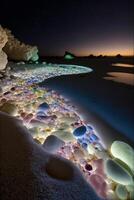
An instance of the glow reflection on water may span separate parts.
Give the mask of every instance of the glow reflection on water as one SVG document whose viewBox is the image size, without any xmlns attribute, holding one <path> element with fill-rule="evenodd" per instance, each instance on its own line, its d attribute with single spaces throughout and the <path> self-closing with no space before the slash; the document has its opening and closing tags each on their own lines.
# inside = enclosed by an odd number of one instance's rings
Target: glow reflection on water
<svg viewBox="0 0 134 200">
<path fill-rule="evenodd" d="M 109 80 L 111 80 L 115 82 L 123 83 L 128 85 L 132 85 L 133 87 L 134 83 L 134 74 L 130 73 L 116 72 L 108 72 L 107 75 L 109 76 L 105 77 L 104 78 L 104 79 Z"/>
</svg>

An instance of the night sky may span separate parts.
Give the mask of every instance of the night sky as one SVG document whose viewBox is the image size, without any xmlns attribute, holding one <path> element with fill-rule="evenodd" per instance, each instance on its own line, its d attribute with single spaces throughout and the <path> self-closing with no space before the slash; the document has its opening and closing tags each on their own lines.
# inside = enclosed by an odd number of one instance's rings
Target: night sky
<svg viewBox="0 0 134 200">
<path fill-rule="evenodd" d="M 40 51 L 40 54 L 45 56 L 48 55 L 63 55 L 65 51 L 70 51 L 80 56 L 92 54 L 98 55 L 99 54 L 104 54 L 111 55 L 120 53 L 126 55 L 133 54 L 134 37 L 133 26 L 133 7 L 132 0 L 96 0 L 92 1 L 88 0 L 42 0 L 23 0 L 16 3 L 12 0 L 6 0 L 0 3 L 0 23 L 3 27 L 7 27 L 11 29 L 14 34 L 22 41 L 30 44 L 34 44 L 38 46 Z"/>
</svg>

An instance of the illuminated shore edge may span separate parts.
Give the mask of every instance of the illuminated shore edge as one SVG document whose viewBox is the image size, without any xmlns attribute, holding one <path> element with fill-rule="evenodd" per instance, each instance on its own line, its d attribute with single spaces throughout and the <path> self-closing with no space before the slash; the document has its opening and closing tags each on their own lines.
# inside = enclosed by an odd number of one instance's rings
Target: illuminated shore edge
<svg viewBox="0 0 134 200">
<path fill-rule="evenodd" d="M 63 75 L 67 75 L 78 74 L 89 73 L 93 71 L 91 68 L 82 66 L 75 65 L 57 64 L 53 64 L 49 63 L 51 64 L 35 64 L 37 65 L 29 64 L 24 64 L 26 65 L 18 64 L 20 65 L 16 64 L 11 65 L 13 70 L 12 71 L 12 75 L 16 76 L 14 77 L 19 77 L 22 79 L 37 83 L 49 78 L 50 78 Z"/>
<path fill-rule="evenodd" d="M 35 65 L 23 64 L 11 64 L 12 71 L 11 72 L 12 78 L 8 77 L 2 80 L 1 84 L 0 99 L 0 111 L 7 113 L 21 120 L 35 140 L 38 144 L 43 145 L 44 149 L 50 153 L 58 155 L 70 160 L 78 166 L 88 182 L 100 197 L 106 199 L 133 199 L 134 191 L 133 187 L 134 183 L 133 181 L 134 171 L 133 163 L 134 159 L 134 151 L 130 145 L 120 141 L 116 141 L 111 145 L 111 149 L 104 149 L 101 139 L 90 123 L 86 124 L 79 114 L 77 108 L 67 99 L 66 99 L 55 91 L 47 88 L 43 86 L 39 86 L 38 83 L 43 81 L 49 78 L 63 75 L 72 74 L 90 73 L 92 69 L 85 67 L 73 65 L 51 64 L 39 64 Z"/>
</svg>

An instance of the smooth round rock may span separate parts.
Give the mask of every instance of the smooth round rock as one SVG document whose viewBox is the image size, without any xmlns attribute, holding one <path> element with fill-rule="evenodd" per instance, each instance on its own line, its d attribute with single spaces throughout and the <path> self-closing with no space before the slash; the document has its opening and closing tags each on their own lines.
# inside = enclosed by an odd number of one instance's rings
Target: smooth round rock
<svg viewBox="0 0 134 200">
<path fill-rule="evenodd" d="M 127 200 L 128 193 L 126 187 L 122 185 L 117 185 L 116 190 L 115 191 L 118 198 L 122 200 Z"/>
<path fill-rule="evenodd" d="M 84 136 L 84 134 L 85 134 L 87 130 L 85 126 L 83 126 L 85 125 L 81 126 L 77 128 L 73 131 L 73 135 L 77 138 Z"/>
<path fill-rule="evenodd" d="M 40 104 L 38 108 L 39 111 L 44 111 L 44 112 L 48 110 L 49 109 L 49 105 L 45 102 L 41 104 Z"/>
<path fill-rule="evenodd" d="M 128 165 L 133 172 L 134 170 L 134 150 L 131 146 L 124 142 L 120 141 L 114 141 L 111 146 L 111 152 L 114 157 L 119 159 Z"/>
<path fill-rule="evenodd" d="M 60 121 L 70 125 L 71 124 L 75 122 L 76 122 L 76 121 L 75 117 L 65 116 L 63 116 L 60 120 Z"/>
<path fill-rule="evenodd" d="M 92 155 L 94 155 L 96 151 L 93 145 L 92 144 L 88 144 L 87 149 L 88 153 Z"/>
<path fill-rule="evenodd" d="M 52 132 L 52 134 L 56 136 L 62 140 L 66 142 L 70 142 L 75 140 L 73 136 L 70 132 L 66 131 L 59 130 L 59 131 Z"/>
<path fill-rule="evenodd" d="M 128 172 L 128 171 L 121 166 L 116 162 L 110 159 L 108 159 L 105 163 L 105 168 L 104 168 L 106 175 L 110 178 L 115 182 L 123 185 L 129 185 L 133 183 L 133 181 L 132 177 Z"/>
<path fill-rule="evenodd" d="M 51 153 L 55 153 L 56 152 L 65 144 L 64 141 L 63 141 L 59 138 L 54 135 L 49 135 L 51 136 L 48 136 L 43 144 L 43 146 L 45 149 L 47 151 Z"/>
<path fill-rule="evenodd" d="M 99 140 L 98 136 L 92 133 L 90 136 L 90 142 L 97 142 Z"/>
</svg>

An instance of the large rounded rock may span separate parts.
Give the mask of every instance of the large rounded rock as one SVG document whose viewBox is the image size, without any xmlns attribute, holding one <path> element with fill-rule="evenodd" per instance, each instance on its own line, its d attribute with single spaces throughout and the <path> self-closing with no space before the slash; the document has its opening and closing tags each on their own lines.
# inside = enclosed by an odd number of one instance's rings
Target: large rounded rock
<svg viewBox="0 0 134 200">
<path fill-rule="evenodd" d="M 131 146 L 124 142 L 120 141 L 114 141 L 111 146 L 111 152 L 114 157 L 119 159 L 128 165 L 133 172 L 134 170 L 134 150 Z"/>
<path fill-rule="evenodd" d="M 43 146 L 47 152 L 48 151 L 50 153 L 55 153 L 57 151 L 65 144 L 64 141 L 63 141 L 59 138 L 54 135 L 49 135 L 51 136 L 48 136 L 43 144 Z"/>
<path fill-rule="evenodd" d="M 110 159 L 108 159 L 105 163 L 105 171 L 106 175 L 110 178 L 115 182 L 123 185 L 131 185 L 133 182 L 132 176 L 130 175 L 126 169 L 125 169 L 115 161 L 114 161 Z"/>
</svg>

